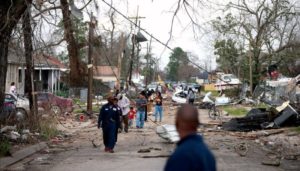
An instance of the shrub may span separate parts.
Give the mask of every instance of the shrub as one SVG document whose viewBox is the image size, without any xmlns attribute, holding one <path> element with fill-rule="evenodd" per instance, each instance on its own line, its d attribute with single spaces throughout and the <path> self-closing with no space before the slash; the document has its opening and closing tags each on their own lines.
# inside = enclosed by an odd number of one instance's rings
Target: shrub
<svg viewBox="0 0 300 171">
<path fill-rule="evenodd" d="M 10 154 L 11 145 L 7 138 L 0 135 L 0 157 L 7 156 Z"/>
</svg>

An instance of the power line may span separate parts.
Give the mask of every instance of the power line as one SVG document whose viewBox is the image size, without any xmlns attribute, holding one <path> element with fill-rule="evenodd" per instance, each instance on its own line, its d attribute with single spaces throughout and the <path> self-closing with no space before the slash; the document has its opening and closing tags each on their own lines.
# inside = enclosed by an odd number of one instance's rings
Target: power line
<svg viewBox="0 0 300 171">
<path fill-rule="evenodd" d="M 115 11 L 125 19 L 136 26 L 137 27 L 144 32 L 149 36 L 158 42 L 162 45 L 169 49 L 170 51 L 174 52 L 174 50 L 169 46 L 165 43 L 164 43 L 160 40 L 148 32 L 146 29 L 142 28 L 136 23 L 132 21 L 126 16 L 121 12 L 114 7 L 112 6 L 113 5 L 108 3 L 104 0 L 102 0 L 103 2 Z M 210 72 L 206 69 L 202 67 L 196 63 L 192 61 L 188 58 L 187 59 L 188 61 L 195 66 L 204 71 L 208 73 Z M 228 83 L 231 81 L 226 81 L 221 78 L 222 77 L 217 76 L 215 77 L 226 83 Z"/>
<path fill-rule="evenodd" d="M 102 0 L 103 2 L 114 10 L 120 15 L 128 21 L 133 24 L 148 35 L 152 38 L 158 42 L 162 45 L 164 46 L 173 52 L 175 51 L 169 46 L 165 43 L 164 43 L 160 40 L 154 36 L 146 30 L 145 29 L 140 27 L 139 25 L 132 21 L 126 16 L 110 4 L 108 3 L 104 0 Z M 199 68 L 207 72 L 208 72 L 208 71 L 194 62 L 189 59 L 188 60 L 189 62 Z"/>
</svg>

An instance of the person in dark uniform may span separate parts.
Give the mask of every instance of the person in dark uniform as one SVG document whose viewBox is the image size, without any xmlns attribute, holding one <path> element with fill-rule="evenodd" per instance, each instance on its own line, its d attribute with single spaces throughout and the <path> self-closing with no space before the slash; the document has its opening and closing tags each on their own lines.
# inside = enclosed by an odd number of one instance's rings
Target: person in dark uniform
<svg viewBox="0 0 300 171">
<path fill-rule="evenodd" d="M 109 102 L 101 107 L 100 112 L 98 119 L 98 127 L 99 129 L 102 128 L 103 134 L 103 141 L 105 148 L 105 152 L 109 152 L 111 153 L 115 152 L 113 150 L 117 140 L 117 131 L 119 127 L 120 123 L 120 110 L 118 110 L 118 106 L 116 104 L 116 98 L 112 96 L 111 96 L 107 99 L 108 101 Z"/>
<path fill-rule="evenodd" d="M 179 134 L 180 140 L 177 145 L 175 152 L 169 158 L 164 169 L 166 171 L 216 171 L 216 166 L 215 159 L 213 155 L 203 141 L 201 136 L 197 134 L 197 128 L 199 124 L 198 114 L 198 110 L 190 104 L 185 104 L 177 110 L 176 119 L 176 128 Z"/>
</svg>

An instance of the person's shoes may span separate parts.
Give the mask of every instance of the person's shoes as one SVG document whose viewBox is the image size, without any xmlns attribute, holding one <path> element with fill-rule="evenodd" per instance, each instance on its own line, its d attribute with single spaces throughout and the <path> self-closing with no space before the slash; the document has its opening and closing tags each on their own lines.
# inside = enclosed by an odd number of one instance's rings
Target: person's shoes
<svg viewBox="0 0 300 171">
<path fill-rule="evenodd" d="M 156 121 L 155 119 L 154 123 L 158 122 Z"/>
<path fill-rule="evenodd" d="M 104 151 L 107 152 L 109 152 L 110 149 L 106 147 L 105 147 Z"/>
<path fill-rule="evenodd" d="M 137 126 L 135 127 L 138 129 L 141 127 Z"/>
<path fill-rule="evenodd" d="M 112 153 L 114 153 L 114 151 L 115 150 L 111 149 L 107 152 Z"/>
</svg>

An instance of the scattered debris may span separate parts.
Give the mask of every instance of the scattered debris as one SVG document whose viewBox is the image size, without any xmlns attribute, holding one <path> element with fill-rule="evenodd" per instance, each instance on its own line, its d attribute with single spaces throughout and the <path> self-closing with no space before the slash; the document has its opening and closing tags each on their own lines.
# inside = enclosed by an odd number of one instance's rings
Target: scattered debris
<svg viewBox="0 0 300 171">
<path fill-rule="evenodd" d="M 11 131 L 10 134 L 9 138 L 12 140 L 16 140 L 15 141 L 21 137 L 21 136 L 18 132 L 14 131 Z"/>
<path fill-rule="evenodd" d="M 235 151 L 242 157 L 245 157 L 248 151 L 248 144 L 244 143 L 238 143 L 240 144 L 236 144 L 234 147 Z"/>
<path fill-rule="evenodd" d="M 15 131 L 16 129 L 16 125 L 12 126 L 6 126 L 2 128 L 1 127 L 0 133 L 8 132 L 9 131 Z"/>
<path fill-rule="evenodd" d="M 51 142 L 56 144 L 59 143 L 63 142 L 63 138 L 61 136 L 57 136 L 53 138 L 52 137 Z"/>
<path fill-rule="evenodd" d="M 138 150 L 138 153 L 150 153 L 152 151 L 149 149 L 142 149 Z"/>
<path fill-rule="evenodd" d="M 148 149 L 152 150 L 161 151 L 163 149 L 159 148 L 151 147 Z"/>
<path fill-rule="evenodd" d="M 156 133 L 162 138 L 169 141 L 170 142 L 174 143 L 179 141 L 179 139 L 180 139 L 177 131 L 175 125 L 163 125 L 156 127 Z"/>
<path fill-rule="evenodd" d="M 280 160 L 278 159 L 266 159 L 262 161 L 263 166 L 264 165 L 275 166 L 280 166 Z"/>
<path fill-rule="evenodd" d="M 91 142 L 94 148 L 98 148 L 98 146 L 94 143 L 94 139 L 92 140 L 91 141 Z"/>
<path fill-rule="evenodd" d="M 290 160 L 297 160 L 298 159 L 296 155 L 287 155 L 283 157 L 285 158 L 283 159 Z"/>
<path fill-rule="evenodd" d="M 150 156 L 146 155 L 148 156 L 142 156 L 142 158 L 167 158 L 171 156 L 169 155 L 154 155 Z"/>
</svg>

